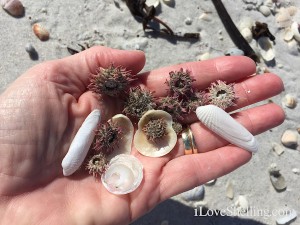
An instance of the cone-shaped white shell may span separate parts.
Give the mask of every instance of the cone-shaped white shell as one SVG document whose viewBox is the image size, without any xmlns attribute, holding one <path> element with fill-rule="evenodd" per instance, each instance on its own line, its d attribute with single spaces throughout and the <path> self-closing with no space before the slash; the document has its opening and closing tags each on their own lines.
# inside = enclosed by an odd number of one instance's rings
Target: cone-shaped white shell
<svg viewBox="0 0 300 225">
<path fill-rule="evenodd" d="M 177 136 L 175 131 L 173 130 L 172 125 L 172 118 L 170 114 L 164 111 L 160 110 L 149 110 L 143 115 L 138 124 L 138 129 L 135 134 L 134 139 L 134 145 L 137 150 L 142 154 L 146 156 L 155 157 L 160 157 L 169 153 L 174 147 L 177 141 Z M 166 121 L 167 125 L 166 131 L 167 135 L 156 141 L 157 142 L 149 141 L 146 136 L 146 135 L 142 129 L 151 119 L 160 119 L 162 118 Z"/>
<path fill-rule="evenodd" d="M 62 164 L 63 172 L 64 176 L 68 176 L 72 174 L 80 167 L 84 160 L 87 154 L 95 135 L 95 130 L 100 119 L 100 111 L 98 110 L 93 110 L 87 117 L 79 129 L 73 140 L 67 153 L 62 162 Z"/>
<path fill-rule="evenodd" d="M 134 191 L 140 185 L 143 178 L 143 167 L 141 162 L 135 157 L 131 155 L 121 154 L 113 158 L 110 162 L 106 171 L 102 174 L 101 179 L 102 183 L 106 189 L 110 192 L 114 194 L 126 194 Z"/>
<path fill-rule="evenodd" d="M 122 114 L 118 114 L 113 117 L 112 117 L 111 121 L 118 127 L 120 128 L 122 133 L 122 137 L 120 138 L 118 146 L 116 147 L 112 153 L 106 158 L 109 160 L 116 156 L 116 155 L 123 154 L 130 154 L 131 150 L 132 143 L 134 131 L 134 128 L 132 123 L 128 117 Z"/>
<path fill-rule="evenodd" d="M 198 118 L 204 125 L 217 134 L 229 142 L 235 145 L 251 152 L 258 152 L 258 146 L 256 141 L 253 135 L 244 127 L 235 120 L 227 113 L 223 110 L 216 106 L 212 105 L 207 105 L 205 106 L 201 106 L 196 109 L 196 114 Z"/>
</svg>

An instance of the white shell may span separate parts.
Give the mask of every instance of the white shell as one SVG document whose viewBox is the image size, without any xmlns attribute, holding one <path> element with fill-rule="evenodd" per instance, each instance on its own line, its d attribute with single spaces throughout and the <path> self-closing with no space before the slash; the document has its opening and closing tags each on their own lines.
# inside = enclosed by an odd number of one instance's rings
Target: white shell
<svg viewBox="0 0 300 225">
<path fill-rule="evenodd" d="M 291 29 L 294 35 L 294 39 L 299 42 L 300 42 L 300 39 L 299 26 L 298 22 L 293 22 L 291 26 Z"/>
<path fill-rule="evenodd" d="M 297 105 L 297 100 L 294 96 L 290 94 L 286 94 L 283 99 L 282 102 L 283 105 L 287 107 L 292 109 L 296 107 Z"/>
<path fill-rule="evenodd" d="M 273 48 L 273 46 L 268 37 L 260 37 L 257 41 L 259 49 L 259 51 L 263 59 L 267 62 L 268 62 L 272 61 L 275 57 L 275 52 Z"/>
<path fill-rule="evenodd" d="M 150 6 L 154 6 L 155 8 L 159 6 L 160 2 L 159 0 L 146 0 L 145 4 L 150 7 Z"/>
<path fill-rule="evenodd" d="M 251 30 L 252 26 L 254 25 L 254 21 L 253 18 L 249 17 L 243 17 L 241 20 L 240 24 L 239 22 L 239 30 L 241 30 L 241 31 L 245 28 L 247 28 Z"/>
<path fill-rule="evenodd" d="M 292 21 L 291 17 L 288 10 L 284 8 L 281 8 L 277 16 L 276 17 L 276 21 L 279 27 L 283 28 L 288 27 L 291 25 Z"/>
<path fill-rule="evenodd" d="M 244 38 L 245 38 L 248 43 L 250 43 L 253 39 L 253 35 L 251 30 L 249 29 L 251 28 L 245 28 L 241 30 L 241 33 Z"/>
<path fill-rule="evenodd" d="M 267 17 L 268 16 L 272 13 L 271 12 L 270 8 L 264 5 L 263 5 L 259 7 L 259 11 L 265 16 Z"/>
<path fill-rule="evenodd" d="M 249 204 L 247 198 L 244 196 L 240 195 L 238 198 L 238 199 L 235 203 L 235 204 L 240 212 L 247 212 L 249 208 Z"/>
<path fill-rule="evenodd" d="M 119 144 L 107 158 L 109 160 L 116 156 L 116 155 L 123 154 L 130 154 L 131 150 L 132 143 L 134 131 L 134 128 L 132 123 L 130 119 L 126 116 L 122 114 L 118 114 L 114 116 L 113 116 L 111 120 L 115 125 L 121 129 L 122 135 L 121 139 L 119 140 Z"/>
<path fill-rule="evenodd" d="M 294 220 L 297 216 L 297 212 L 293 209 L 288 211 L 290 212 L 286 215 L 282 216 L 276 220 L 276 222 L 278 225 L 282 225 L 289 224 L 290 221 Z"/>
<path fill-rule="evenodd" d="M 18 0 L 1 0 L 1 5 L 5 11 L 6 10 L 9 14 L 11 14 L 12 16 L 19 17 L 23 16 L 25 11 L 24 8 L 23 4 Z"/>
<path fill-rule="evenodd" d="M 89 114 L 79 129 L 73 140 L 67 153 L 62 162 L 62 164 L 63 172 L 64 176 L 68 176 L 72 174 L 80 167 L 84 160 L 87 154 L 95 135 L 94 129 L 95 130 L 100 119 L 100 111 L 96 109 Z"/>
<path fill-rule="evenodd" d="M 199 185 L 201 186 L 198 186 L 192 189 L 182 193 L 180 195 L 184 200 L 189 201 L 195 201 L 202 200 L 204 198 L 204 194 L 205 190 L 204 185 Z"/>
<path fill-rule="evenodd" d="M 258 146 L 256 141 L 253 135 L 244 127 L 235 120 L 227 113 L 223 110 L 216 106 L 212 105 L 207 105 L 205 106 L 201 106 L 196 109 L 196 114 L 198 118 L 204 125 L 217 134 L 229 142 L 237 146 L 247 150 L 251 152 L 258 152 Z"/>
<path fill-rule="evenodd" d="M 237 48 L 231 48 L 229 49 L 225 52 L 226 57 L 227 56 L 242 56 L 244 55 L 244 51 L 241 50 Z"/>
<path fill-rule="evenodd" d="M 284 32 L 284 40 L 287 41 L 287 42 L 292 40 L 294 36 L 294 34 L 291 28 L 289 27 L 285 29 Z"/>
<path fill-rule="evenodd" d="M 163 3 L 171 7 L 173 7 L 175 4 L 175 0 L 163 0 Z"/>
<path fill-rule="evenodd" d="M 172 118 L 170 114 L 164 111 L 160 110 L 148 110 L 142 117 L 138 123 L 138 129 L 135 134 L 134 137 L 134 145 L 137 150 L 142 154 L 146 156 L 155 157 L 159 157 L 163 156 L 167 154 L 175 147 L 177 140 L 177 136 L 175 131 L 173 130 L 172 125 Z M 159 119 L 162 118 L 167 122 L 167 126 L 166 130 L 167 134 L 165 137 L 163 137 L 155 142 L 151 141 L 148 140 L 145 134 L 142 130 L 145 124 L 146 124 L 152 119 Z"/>
<path fill-rule="evenodd" d="M 134 191 L 140 185 L 143 178 L 143 166 L 141 162 L 135 157 L 131 155 L 121 154 L 113 158 L 109 163 L 108 167 L 104 173 L 102 174 L 101 179 L 102 183 L 106 189 L 110 192 L 114 194 L 126 194 Z"/>
</svg>

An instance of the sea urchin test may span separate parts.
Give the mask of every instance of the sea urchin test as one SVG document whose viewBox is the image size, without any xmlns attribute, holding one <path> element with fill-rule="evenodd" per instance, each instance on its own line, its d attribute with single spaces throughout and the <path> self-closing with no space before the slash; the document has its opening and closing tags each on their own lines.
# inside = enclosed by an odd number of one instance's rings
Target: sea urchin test
<svg viewBox="0 0 300 225">
<path fill-rule="evenodd" d="M 83 162 L 86 156 L 91 145 L 95 135 L 94 130 L 95 130 L 100 119 L 100 111 L 98 110 L 93 110 L 87 117 L 79 129 L 73 140 L 71 144 L 68 152 L 64 158 L 62 162 L 63 173 L 65 177 L 66 176 L 72 175 L 81 165 Z"/>
<path fill-rule="evenodd" d="M 239 147 L 252 152 L 258 152 L 258 146 L 256 141 L 253 135 L 244 127 L 235 120 L 227 113 L 219 107 L 212 105 L 207 105 L 205 106 L 201 106 L 196 109 L 196 114 L 199 120 L 208 128 L 212 131 L 220 136 L 229 142 Z"/>
</svg>

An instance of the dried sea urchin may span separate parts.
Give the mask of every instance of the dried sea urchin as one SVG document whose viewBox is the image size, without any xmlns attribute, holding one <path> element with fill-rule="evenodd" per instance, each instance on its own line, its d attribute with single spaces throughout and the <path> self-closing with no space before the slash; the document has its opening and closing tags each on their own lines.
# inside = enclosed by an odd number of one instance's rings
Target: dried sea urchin
<svg viewBox="0 0 300 225">
<path fill-rule="evenodd" d="M 146 136 L 148 140 L 155 142 L 157 140 L 163 137 L 167 134 L 166 127 L 167 129 L 167 124 L 165 120 L 160 118 L 161 119 L 150 119 L 149 121 L 142 129 Z"/>
<path fill-rule="evenodd" d="M 98 153 L 100 154 L 93 155 L 89 160 L 86 166 L 86 168 L 89 172 L 89 174 L 93 175 L 95 177 L 101 176 L 102 173 L 106 170 L 106 166 L 108 162 L 108 161 L 103 153 Z"/>
<path fill-rule="evenodd" d="M 132 81 L 136 80 L 136 75 L 132 75 L 131 72 L 120 66 L 116 67 L 112 64 L 107 68 L 104 68 L 100 67 L 97 74 L 95 75 L 93 74 L 90 80 L 91 84 L 87 87 L 96 94 L 103 94 L 115 97 L 124 94 L 125 91 L 128 90 L 129 86 Z"/>
<path fill-rule="evenodd" d="M 180 96 L 185 96 L 189 95 L 192 91 L 192 82 L 196 80 L 190 76 L 190 73 L 187 69 L 184 73 L 183 68 L 182 68 L 178 71 L 172 71 L 169 73 L 170 77 L 170 80 L 165 82 L 168 84 L 168 85 L 170 89 L 170 93 L 171 95 Z"/>
<path fill-rule="evenodd" d="M 198 91 L 191 93 L 189 98 L 183 102 L 184 107 L 188 114 L 189 113 L 195 112 L 197 107 L 205 105 L 208 103 L 207 94 L 203 91 Z"/>
<path fill-rule="evenodd" d="M 211 85 L 208 89 L 208 96 L 209 104 L 212 104 L 217 106 L 220 108 L 225 109 L 236 104 L 233 102 L 237 99 L 235 95 L 234 87 L 234 83 L 228 84 L 227 85 L 224 81 L 218 80 L 216 82 L 211 84 Z"/>
<path fill-rule="evenodd" d="M 162 97 L 158 99 L 158 109 L 168 112 L 172 117 L 172 118 L 177 119 L 179 120 L 183 118 L 182 116 L 186 113 L 186 111 L 183 107 L 182 105 L 182 101 L 179 101 L 177 97 L 171 96 L 165 96 L 167 97 Z"/>
<path fill-rule="evenodd" d="M 120 137 L 120 135 L 122 132 L 119 127 L 115 126 L 113 122 L 106 122 L 108 123 L 98 125 L 98 126 L 97 130 L 96 128 L 95 141 L 92 148 L 95 152 L 102 152 L 106 155 L 109 155 L 119 143 Z"/>
<path fill-rule="evenodd" d="M 156 107 L 156 102 L 155 104 L 154 98 L 151 92 L 146 90 L 142 90 L 138 85 L 137 87 L 131 88 L 130 89 L 128 97 L 126 101 L 125 102 L 125 106 L 123 112 L 128 116 L 135 119 L 140 119 L 144 113 Z"/>
</svg>

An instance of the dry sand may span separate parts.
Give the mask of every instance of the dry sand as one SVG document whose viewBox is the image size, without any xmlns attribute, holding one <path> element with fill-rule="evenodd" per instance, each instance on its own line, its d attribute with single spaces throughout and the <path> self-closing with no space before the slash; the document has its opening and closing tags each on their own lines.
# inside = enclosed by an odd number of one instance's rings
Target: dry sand
<svg viewBox="0 0 300 225">
<path fill-rule="evenodd" d="M 59 1 L 55 0 L 36 1 L 22 0 L 27 12 L 23 18 L 15 19 L 0 9 L 0 52 L 0 87 L 1 92 L 22 73 L 35 64 L 48 60 L 61 58 L 69 55 L 66 46 L 78 48 L 77 43 L 93 45 L 103 45 L 114 48 L 129 49 L 142 49 L 146 54 L 147 62 L 144 70 L 185 62 L 198 60 L 202 54 L 209 53 L 211 57 L 222 56 L 226 50 L 234 46 L 219 18 L 211 1 L 205 0 L 175 0 L 175 7 L 168 7 L 162 3 L 158 11 L 158 16 L 167 23 L 177 32 L 200 32 L 201 40 L 196 42 L 179 41 L 173 42 L 163 38 L 147 36 L 143 31 L 141 24 L 134 19 L 123 1 L 119 0 L 104 0 L 100 1 L 72 0 Z M 274 210 L 294 209 L 300 214 L 300 175 L 291 170 L 296 168 L 300 169 L 300 156 L 299 149 L 292 149 L 284 147 L 284 153 L 279 156 L 272 151 L 272 144 L 277 143 L 281 146 L 281 136 L 286 129 L 295 130 L 300 127 L 299 105 L 292 109 L 285 107 L 286 119 L 282 125 L 257 136 L 260 146 L 260 150 L 248 164 L 229 174 L 218 179 L 214 185 L 205 187 L 205 196 L 202 202 L 185 202 L 178 196 L 161 204 L 147 215 L 133 224 L 256 224 L 276 224 L 277 215 L 261 216 L 252 214 L 239 216 L 200 217 L 194 216 L 196 207 L 203 205 L 212 210 L 224 210 L 232 208 L 239 195 L 245 196 L 253 210 L 264 210 L 270 213 Z M 261 70 L 266 68 L 270 71 L 277 74 L 283 79 L 286 91 L 270 100 L 280 105 L 285 95 L 290 93 L 300 102 L 300 76 L 299 43 L 293 40 L 288 43 L 283 40 L 283 29 L 279 29 L 274 13 L 266 17 L 259 12 L 255 6 L 259 2 L 267 2 L 256 0 L 245 0 L 241 1 L 223 0 L 225 5 L 233 20 L 237 23 L 246 17 L 250 17 L 254 20 L 267 23 L 270 30 L 276 38 L 276 43 L 273 47 L 275 54 L 275 65 L 260 65 Z M 269 179 L 268 169 L 271 163 L 276 163 L 287 183 L 287 189 L 279 193 L 274 190 Z M 42 42 L 34 36 L 31 27 L 34 22 L 39 22 L 50 31 L 50 41 Z M 300 22 L 300 1 L 278 0 L 282 7 L 295 6 L 298 10 L 291 20 Z M 31 60 L 24 48 L 27 43 L 31 43 L 36 49 L 38 53 L 38 60 Z M 226 184 L 228 180 L 232 182 L 234 190 L 234 200 L 226 198 Z M 207 21 L 198 18 L 207 11 Z M 292 224 L 300 224 L 300 219 L 296 219 Z M 190 19 L 190 26 L 185 23 L 185 19 Z M 251 45 L 256 45 L 254 40 Z M 268 101 L 258 103 L 263 104 Z"/>
</svg>

